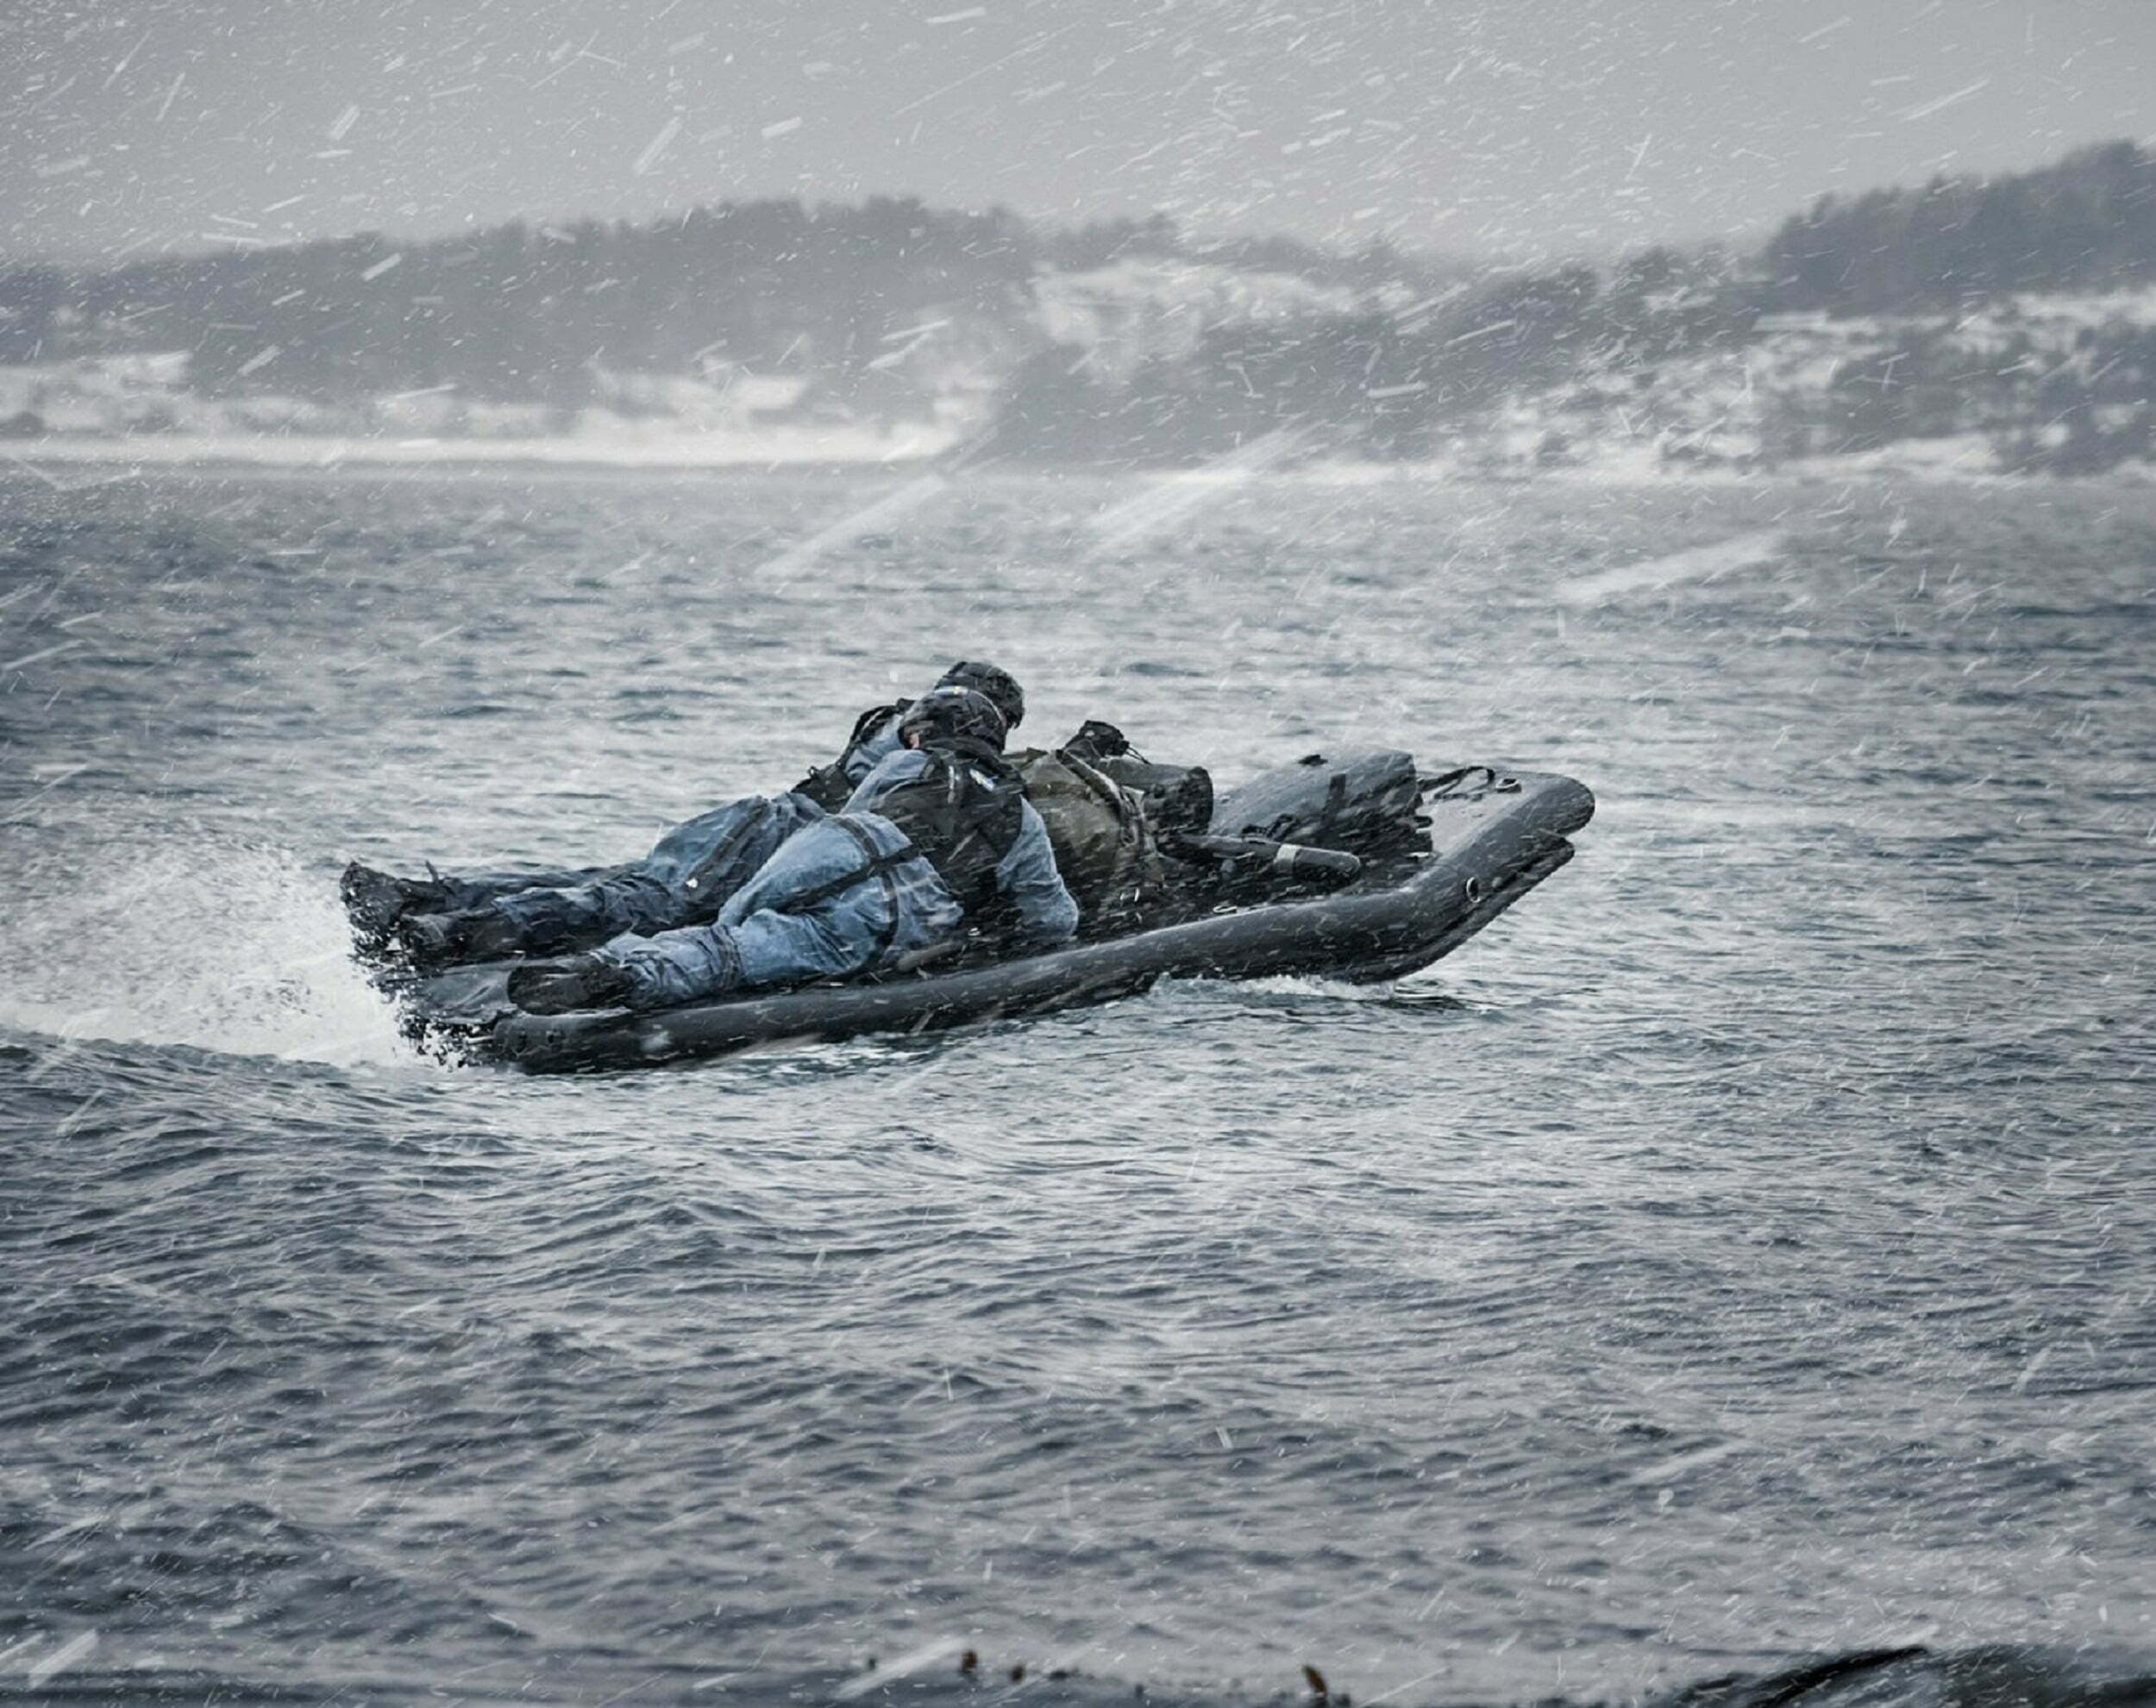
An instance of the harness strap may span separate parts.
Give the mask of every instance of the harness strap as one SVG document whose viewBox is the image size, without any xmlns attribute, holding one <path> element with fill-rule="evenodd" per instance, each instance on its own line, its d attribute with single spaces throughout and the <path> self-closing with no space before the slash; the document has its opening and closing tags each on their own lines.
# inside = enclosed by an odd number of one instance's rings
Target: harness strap
<svg viewBox="0 0 2156 1708">
<path fill-rule="evenodd" d="M 849 735 L 847 746 L 849 750 L 866 739 L 887 719 L 895 715 L 901 716 L 912 705 L 912 700 L 901 698 L 890 704 L 872 707 L 860 714 Z"/>
<path fill-rule="evenodd" d="M 864 969 L 874 967 L 889 950 L 896 936 L 899 922 L 899 900 L 893 870 L 916 853 L 909 839 L 902 840 L 900 848 L 889 855 L 878 854 L 873 841 L 860 826 L 842 816 L 838 821 L 870 858 L 869 866 L 881 883 L 886 907 L 885 920 L 862 966 Z"/>
<path fill-rule="evenodd" d="M 896 886 L 889 876 L 897 868 L 920 855 L 910 841 L 888 854 L 879 852 L 865 831 L 843 815 L 826 821 L 843 829 L 860 846 L 868 860 L 862 867 L 776 904 L 773 910 L 790 914 L 804 912 L 871 877 L 883 878 L 891 917 L 884 942 L 879 944 L 876 954 L 880 954 L 895 933 L 897 922 Z"/>
<path fill-rule="evenodd" d="M 759 822 L 760 812 L 743 813 L 741 820 L 715 849 L 694 867 L 683 883 L 683 889 L 698 891 L 704 879 L 718 869 L 738 848 Z"/>
<path fill-rule="evenodd" d="M 1319 817 L 1319 834 L 1322 835 L 1339 821 L 1346 801 L 1348 779 L 1347 773 L 1335 771 L 1329 779 L 1326 796 Z"/>
<path fill-rule="evenodd" d="M 1488 765 L 1463 766 L 1445 773 L 1420 779 L 1418 793 L 1420 799 L 1432 800 L 1473 798 L 1489 792 L 1518 793 L 1522 786 L 1516 779 L 1504 776 Z"/>
</svg>

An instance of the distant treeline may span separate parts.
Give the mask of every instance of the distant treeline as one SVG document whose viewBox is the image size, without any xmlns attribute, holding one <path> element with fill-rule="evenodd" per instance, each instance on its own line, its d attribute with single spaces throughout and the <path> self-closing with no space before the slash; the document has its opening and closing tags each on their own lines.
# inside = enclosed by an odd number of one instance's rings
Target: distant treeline
<svg viewBox="0 0 2156 1708">
<path fill-rule="evenodd" d="M 1770 460 L 1875 449 L 1904 441 L 1977 434 L 1989 440 L 2002 469 L 2068 475 L 2089 474 L 2156 455 L 2156 326 L 2119 319 L 2082 328 L 2068 350 L 2042 347 L 2026 328 L 2011 332 L 2000 345 L 1979 339 L 1974 348 L 1946 317 L 1910 319 L 1882 348 L 1839 363 L 1822 389 L 1777 395 L 1771 403 L 1764 449 Z"/>
<path fill-rule="evenodd" d="M 2125 322 L 2090 328 L 2071 361 L 2042 360 L 2027 335 L 1978 362 L 1936 319 L 2002 291 L 2087 289 L 2156 281 L 2156 153 L 2125 141 L 2080 152 L 2039 172 L 1828 199 L 1786 222 L 1757 256 L 1732 261 L 1713 251 L 1646 250 L 1603 272 L 1578 266 L 1503 276 L 1428 310 L 1307 316 L 1208 330 L 1187 355 L 1151 360 L 1125 380 L 1099 376 L 1075 348 L 1038 352 L 1012 376 L 1000 429 L 1010 449 L 1044 457 L 1172 460 L 1213 454 L 1280 427 L 1316 426 L 1339 451 L 1380 458 L 1416 456 L 1512 396 L 1593 372 L 1599 385 L 1679 353 L 1745 344 L 1769 316 L 1793 313 L 1930 315 L 1877 359 L 1842 363 L 1821 394 L 1777 401 L 1771 454 L 1867 450 L 1897 440 L 1965 431 L 1977 420 L 2009 466 L 2080 473 L 2156 451 L 2156 330 Z"/>
<path fill-rule="evenodd" d="M 2156 279 L 2156 153 L 2122 141 L 2075 153 L 2054 166 L 2030 172 L 1984 178 L 1937 178 L 1923 188 L 1877 191 L 1850 199 L 1829 197 L 1781 227 L 1761 254 L 1762 289 L 1771 307 L 1883 314 L 1943 306 L 2004 291 L 2103 287 Z"/>
<path fill-rule="evenodd" d="M 792 199 L 696 208 L 684 216 L 641 226 L 585 220 L 562 227 L 514 222 L 467 236 L 400 243 L 374 234 L 301 246 L 142 260 L 99 272 L 31 266 L 0 271 L 0 363 L 180 348 L 191 353 L 191 384 L 211 394 L 242 388 L 328 398 L 442 385 L 492 399 L 576 404 L 586 396 L 594 364 L 616 370 L 684 373 L 701 363 L 832 377 L 874 372 L 893 332 L 955 310 L 978 326 L 1025 337 L 1038 270 L 1084 271 L 1131 255 L 1170 256 L 1300 272 L 1319 282 L 1356 282 L 1413 269 L 1383 247 L 1344 257 L 1285 239 L 1246 240 L 1206 251 L 1192 247 L 1164 216 L 1042 230 L 1001 209 L 981 215 L 931 209 L 914 199 L 875 198 L 860 206 L 807 207 Z"/>
<path fill-rule="evenodd" d="M 1741 345 L 1773 313 L 1938 313 L 2004 290 L 2053 291 L 2156 280 L 2156 153 L 2120 141 L 2028 173 L 1823 200 L 1747 258 L 1657 247 L 1601 270 L 1576 265 L 1463 276 L 1379 247 L 1344 255 L 1277 237 L 1197 247 L 1163 216 L 1050 229 L 1000 210 L 960 214 L 899 198 L 817 209 L 785 200 L 704 208 L 654 224 L 509 225 L 465 236 L 400 244 L 374 235 L 300 247 L 143 260 L 93 273 L 32 266 L 0 272 L 0 363 L 184 348 L 196 390 L 279 392 L 330 401 L 426 389 L 572 409 L 592 398 L 598 370 L 671 374 L 743 369 L 812 376 L 843 405 L 892 414 L 931 407 L 927 379 L 903 377 L 908 339 L 930 326 L 1003 389 L 995 436 L 1005 453 L 1039 458 L 1157 461 L 1207 456 L 1286 425 L 1318 429 L 1336 450 L 1379 457 L 1414 456 L 1508 397 L 1586 373 L 1643 373 L 1675 353 Z M 1128 258 L 1173 259 L 1299 276 L 1359 306 L 1225 323 L 1110 371 L 1081 347 L 1044 346 L 1034 293 L 1043 272 L 1082 272 Z M 1955 346 L 1915 341 L 1878 372 L 1838 374 L 1815 417 L 1791 417 L 1790 441 L 1847 446 L 1931 429 L 1972 381 Z M 2045 409 L 2106 455 L 2147 416 L 2120 413 L 2156 361 L 2128 330 L 2079 369 L 2003 381 L 2002 410 Z"/>
<path fill-rule="evenodd" d="M 882 335 L 911 316 L 959 304 L 1006 319 L 1025 305 L 1039 253 L 1031 230 L 1012 215 L 934 211 L 914 201 L 877 199 L 858 208 L 807 209 L 793 200 L 694 210 L 684 217 L 642 226 L 584 221 L 561 228 L 515 222 L 468 236 L 398 244 L 374 234 L 298 247 L 145 260 L 84 276 L 43 266 L 0 274 L 0 360 L 14 362 L 126 350 L 188 349 L 195 386 L 214 393 L 241 385 L 323 398 L 447 385 L 492 399 L 580 402 L 595 362 L 618 369 L 682 372 L 706 357 L 772 370 L 841 369 L 874 359 Z"/>
<path fill-rule="evenodd" d="M 1510 274 L 1398 308 L 1298 316 L 1208 328 L 1185 354 L 1148 357 L 1125 379 L 1097 374 L 1086 350 L 1056 345 L 1030 356 L 1007 382 L 998 423 L 998 449 L 1051 460 L 1174 461 L 1213 456 L 1277 429 L 1316 429 L 1334 453 L 1388 460 L 1430 455 L 1439 436 L 1471 421 L 1512 393 L 1553 384 L 1578 371 L 1587 357 L 1644 369 L 1677 353 L 1741 341 L 1756 323 L 1757 308 L 1716 257 L 1656 248 L 1634 256 L 1604 276 L 1584 265 Z"/>
</svg>

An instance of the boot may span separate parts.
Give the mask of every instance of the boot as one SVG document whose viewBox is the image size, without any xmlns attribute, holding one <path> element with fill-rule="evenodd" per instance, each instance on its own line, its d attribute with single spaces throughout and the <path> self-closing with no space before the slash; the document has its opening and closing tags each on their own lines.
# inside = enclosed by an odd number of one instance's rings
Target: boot
<svg viewBox="0 0 2156 1708">
<path fill-rule="evenodd" d="M 447 899 L 447 886 L 430 880 L 401 879 L 354 861 L 348 865 L 340 878 L 340 896 L 357 935 L 367 947 L 385 947 L 400 919 L 411 912 L 440 908 Z"/>
<path fill-rule="evenodd" d="M 542 1015 L 563 1014 L 621 1005 L 629 994 L 632 984 L 625 970 L 593 954 L 582 954 L 555 960 L 527 961 L 511 972 L 507 983 L 508 999 L 527 1012 Z"/>
<path fill-rule="evenodd" d="M 490 906 L 446 913 L 408 913 L 395 925 L 395 936 L 415 967 L 424 969 L 450 964 L 504 960 L 515 956 L 529 947 L 522 927 Z"/>
<path fill-rule="evenodd" d="M 400 917 L 393 926 L 394 939 L 414 969 L 424 971 L 445 966 L 460 958 L 460 945 L 455 915 L 411 913 Z"/>
</svg>

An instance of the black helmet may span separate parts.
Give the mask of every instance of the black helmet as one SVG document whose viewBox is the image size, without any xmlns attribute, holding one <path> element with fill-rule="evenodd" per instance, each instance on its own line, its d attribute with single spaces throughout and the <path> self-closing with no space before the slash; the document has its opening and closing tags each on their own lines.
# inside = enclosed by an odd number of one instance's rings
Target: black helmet
<svg viewBox="0 0 2156 1708">
<path fill-rule="evenodd" d="M 999 754 L 1004 750 L 1006 731 L 1005 718 L 993 699 L 972 689 L 956 685 L 940 685 L 911 704 L 904 714 L 899 728 L 899 739 L 906 746 L 927 746 L 963 739 L 981 742 Z"/>
<path fill-rule="evenodd" d="M 999 667 L 985 662 L 961 661 L 951 666 L 937 682 L 937 687 L 953 685 L 970 689 L 987 697 L 995 706 L 1003 718 L 1006 731 L 1016 728 L 1023 722 L 1025 705 L 1024 693 L 1015 678 Z"/>
</svg>

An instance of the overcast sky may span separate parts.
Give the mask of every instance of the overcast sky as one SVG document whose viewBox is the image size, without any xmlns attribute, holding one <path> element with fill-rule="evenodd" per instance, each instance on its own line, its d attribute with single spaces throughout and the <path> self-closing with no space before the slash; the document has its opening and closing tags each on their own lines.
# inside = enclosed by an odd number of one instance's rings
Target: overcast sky
<svg viewBox="0 0 2156 1708">
<path fill-rule="evenodd" d="M 0 256 L 95 257 L 376 230 L 419 235 L 511 218 L 653 217 L 699 203 L 774 196 L 846 201 L 880 192 L 1074 222 L 1163 209 L 1200 234 L 1274 229 L 1317 240 L 1501 253 L 1602 253 L 1663 238 L 1754 232 L 1824 191 L 2038 164 L 2090 140 L 2156 141 L 2156 0 L 0 0 Z"/>
</svg>

